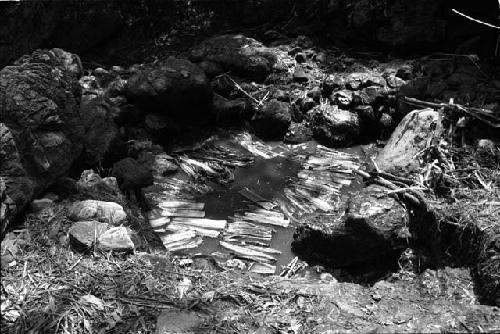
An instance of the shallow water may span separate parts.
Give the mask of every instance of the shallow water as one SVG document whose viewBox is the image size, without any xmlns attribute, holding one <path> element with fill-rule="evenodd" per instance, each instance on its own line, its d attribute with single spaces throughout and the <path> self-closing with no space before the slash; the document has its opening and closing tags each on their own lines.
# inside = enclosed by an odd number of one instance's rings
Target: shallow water
<svg viewBox="0 0 500 334">
<path fill-rule="evenodd" d="M 255 205 L 238 193 L 246 187 L 263 197 L 271 201 L 284 200 L 283 192 L 286 186 L 291 184 L 302 166 L 293 154 L 314 154 L 317 145 L 313 141 L 299 147 L 295 147 L 283 156 L 270 159 L 256 157 L 255 161 L 251 166 L 236 168 L 234 175 L 234 182 L 227 185 L 211 184 L 214 190 L 195 199 L 205 203 L 206 217 L 210 219 L 227 219 L 235 214 L 251 210 Z M 283 266 L 287 265 L 295 256 L 291 250 L 291 244 L 296 225 L 293 220 L 288 228 L 273 226 L 274 232 L 270 247 L 282 252 L 277 258 L 276 269 L 279 274 Z M 221 238 L 216 239 L 205 238 L 203 243 L 197 248 L 188 252 L 192 254 L 209 254 L 216 251 L 225 252 L 218 242 Z M 361 187 L 361 180 L 357 177 L 350 186 L 344 187 L 341 191 L 342 197 L 354 190 Z M 360 147 L 352 147 L 338 151 L 348 153 L 358 156 L 362 155 Z M 279 151 L 280 147 L 278 143 L 265 143 L 270 145 Z"/>
<path fill-rule="evenodd" d="M 291 245 L 295 228 L 313 214 L 323 212 L 334 218 L 342 214 L 343 205 L 348 193 L 361 186 L 361 179 L 353 172 L 362 166 L 364 158 L 361 147 L 354 147 L 340 150 L 332 150 L 313 142 L 288 147 L 278 142 L 263 142 L 245 132 L 216 135 L 189 147 L 170 151 L 181 170 L 170 176 L 155 176 L 155 185 L 146 189 L 146 195 L 155 209 L 150 213 L 156 227 L 158 220 L 162 225 L 166 217 L 177 216 L 175 211 L 159 208 L 180 199 L 198 203 L 205 207 L 200 211 L 178 211 L 180 217 L 202 217 L 211 220 L 210 224 L 215 224 L 214 220 L 238 221 L 243 220 L 262 227 L 262 233 L 270 229 L 274 230 L 270 243 L 265 237 L 259 240 L 282 253 L 272 255 L 276 261 L 275 266 L 278 273 L 295 257 L 291 250 Z M 170 222 L 156 229 L 168 249 L 191 254 L 211 255 L 216 252 L 223 256 L 220 260 L 231 258 L 231 252 L 219 245 L 224 236 L 236 236 L 227 227 L 221 230 L 212 231 L 202 230 Z M 276 206 L 264 215 L 284 214 L 288 221 L 263 222 L 267 216 L 251 216 L 258 205 L 239 193 L 243 188 L 253 192 L 269 202 L 264 204 Z M 204 237 L 200 240 L 200 235 L 212 235 L 218 231 L 224 232 L 217 238 Z M 252 242 L 247 236 L 237 233 L 238 238 L 243 237 L 240 241 Z M 191 231 L 171 236 L 173 230 L 180 232 L 179 228 Z M 246 245 L 233 240 L 228 246 Z M 274 223 L 285 224 L 289 223 L 288 227 L 275 226 Z M 178 238 L 182 239 L 179 246 L 177 242 L 171 243 Z M 188 248 L 199 244 L 197 248 Z M 271 261 L 264 257 L 263 261 Z M 248 264 L 252 261 L 243 260 Z"/>
<path fill-rule="evenodd" d="M 292 177 L 296 175 L 300 167 L 299 163 L 289 158 L 278 157 L 270 159 L 257 158 L 253 165 L 235 169 L 235 175 L 234 182 L 226 186 L 220 185 L 214 185 L 215 190 L 196 199 L 205 203 L 205 207 L 206 217 L 212 219 L 226 219 L 236 213 L 242 213 L 256 207 L 238 192 L 246 187 L 268 200 L 282 198 L 283 190 Z M 295 255 L 291 252 L 291 246 L 292 238 L 295 228 L 293 224 L 286 228 L 275 226 L 271 227 L 276 231 L 273 236 L 271 247 L 279 250 L 283 253 L 277 258 L 277 271 L 281 271 L 281 267 L 289 263 Z M 212 239 L 206 238 L 202 245 L 190 252 L 208 254 L 217 251 L 223 251 L 218 242 L 220 239 Z"/>
</svg>

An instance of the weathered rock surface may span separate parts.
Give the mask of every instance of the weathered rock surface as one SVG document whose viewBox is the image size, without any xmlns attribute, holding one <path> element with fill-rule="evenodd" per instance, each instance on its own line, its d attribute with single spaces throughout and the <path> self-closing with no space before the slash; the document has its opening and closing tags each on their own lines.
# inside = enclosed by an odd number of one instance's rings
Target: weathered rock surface
<svg viewBox="0 0 500 334">
<path fill-rule="evenodd" d="M 34 192 L 34 184 L 27 174 L 22 164 L 19 152 L 15 143 L 13 134 L 10 130 L 4 123 L 0 123 L 0 170 L 1 174 L 0 179 L 0 233 L 3 233 L 5 229 L 22 209 L 28 204 L 32 197 Z"/>
<path fill-rule="evenodd" d="M 392 134 L 384 149 L 380 152 L 375 161 L 380 169 L 387 171 L 398 169 L 409 170 L 413 170 L 418 167 L 418 161 L 414 158 L 417 153 L 426 147 L 427 141 L 431 138 L 433 129 L 438 119 L 438 113 L 431 109 L 425 109 L 414 111 L 405 116 Z"/>
<path fill-rule="evenodd" d="M 303 123 L 291 123 L 290 127 L 284 137 L 284 142 L 292 144 L 298 144 L 306 142 L 312 140 L 313 132 L 309 124 Z"/>
<path fill-rule="evenodd" d="M 152 164 L 152 169 L 153 173 L 159 175 L 159 176 L 163 176 L 174 173 L 178 170 L 178 167 L 176 163 L 175 165 L 174 159 L 165 153 L 161 154 L 155 155 L 153 165 Z"/>
<path fill-rule="evenodd" d="M 73 224 L 69 230 L 70 242 L 71 246 L 76 250 L 80 251 L 84 251 L 89 249 L 95 244 L 97 240 L 109 227 L 109 223 L 103 223 L 96 221 L 80 221 Z"/>
<path fill-rule="evenodd" d="M 371 185 L 361 190 L 360 193 L 350 199 L 345 223 L 347 227 L 352 228 L 357 234 L 365 233 L 374 235 L 378 242 L 382 241 L 388 245 L 390 249 L 403 248 L 407 246 L 407 239 L 410 235 L 408 229 L 408 215 L 404 207 L 394 198 L 387 196 L 388 189 L 377 185 Z"/>
<path fill-rule="evenodd" d="M 349 108 L 353 101 L 353 95 L 351 91 L 347 90 L 341 90 L 334 92 L 331 96 L 331 98 L 332 102 L 342 108 Z"/>
<path fill-rule="evenodd" d="M 83 128 L 84 126 L 84 158 L 87 164 L 96 164 L 103 161 L 108 154 L 112 153 L 119 150 L 115 149 L 119 144 L 119 133 L 118 128 L 114 121 L 110 111 L 110 107 L 102 97 L 95 97 L 83 96 L 80 108 L 80 112 Z"/>
<path fill-rule="evenodd" d="M 2 230 L 31 199 L 33 195 L 38 194 L 58 178 L 66 173 L 74 160 L 81 153 L 83 130 L 79 115 L 80 87 L 77 80 L 81 73 L 81 63 L 77 56 L 58 49 L 47 51 L 37 50 L 31 55 L 22 57 L 12 66 L 7 66 L 0 71 L 0 108 L 3 122 L 0 127 L 2 144 L 2 178 L 5 189 L 2 200 L 7 201 L 4 206 L 2 224 Z"/>
<path fill-rule="evenodd" d="M 62 177 L 57 179 L 54 183 L 49 189 L 52 192 L 57 195 L 61 197 L 68 197 L 75 194 L 79 191 L 77 181 L 72 178 L 68 177 Z"/>
<path fill-rule="evenodd" d="M 212 91 L 207 77 L 201 68 L 187 60 L 170 57 L 168 59 L 152 64 L 146 65 L 139 69 L 128 79 L 126 87 L 126 93 L 127 97 L 130 101 L 139 105 L 146 111 L 153 111 L 160 112 L 164 115 L 178 119 L 189 120 L 193 122 L 204 120 L 210 117 L 209 113 L 212 100 Z"/>
<path fill-rule="evenodd" d="M 328 146 L 338 146 L 351 144 L 355 142 L 360 132 L 360 124 L 358 115 L 347 110 L 341 109 L 334 105 L 327 105 L 323 106 L 317 106 L 312 111 L 312 121 L 314 136 L 314 138 Z"/>
<path fill-rule="evenodd" d="M 79 191 L 84 191 L 92 194 L 99 193 L 108 194 L 114 196 L 121 197 L 122 195 L 115 177 L 110 177 L 102 178 L 96 173 L 92 170 L 84 170 L 81 175 L 77 183 L 77 187 Z"/>
<path fill-rule="evenodd" d="M 106 202 L 95 200 L 84 200 L 73 204 L 68 211 L 68 217 L 75 221 L 92 220 L 96 220 L 114 225 L 118 225 L 124 222 L 128 218 L 122 206 L 113 202 Z"/>
<path fill-rule="evenodd" d="M 376 185 L 371 185 L 351 197 L 348 206 L 345 219 L 341 221 L 329 221 L 330 217 L 319 215 L 317 221 L 300 227 L 295 235 L 292 246 L 295 252 L 317 262 L 334 267 L 346 267 L 358 264 L 383 260 L 387 257 L 393 257 L 407 247 L 407 239 L 410 235 L 407 227 L 409 218 L 405 208 L 395 199 L 385 196 L 387 189 Z"/>
<path fill-rule="evenodd" d="M 133 232 L 128 228 L 122 226 L 118 227 L 112 227 L 107 230 L 100 235 L 97 240 L 97 247 L 104 250 L 108 250 L 123 251 L 135 249 L 135 245 L 133 241 L 131 236 Z"/>
<path fill-rule="evenodd" d="M 153 183 L 153 178 L 151 170 L 147 169 L 136 160 L 131 158 L 125 158 L 114 164 L 113 168 L 112 173 L 117 179 L 118 183 L 122 189 L 128 189 L 128 190 L 146 187 Z"/>
<path fill-rule="evenodd" d="M 134 249 L 136 246 L 133 239 L 136 239 L 135 234 L 129 228 L 121 226 L 115 227 L 110 226 L 108 223 L 104 223 L 97 221 L 92 220 L 88 221 L 80 221 L 73 224 L 69 230 L 70 243 L 74 250 L 79 251 L 86 251 L 90 249 L 94 246 L 105 251 L 126 251 Z"/>
<path fill-rule="evenodd" d="M 166 310 L 161 312 L 157 319 L 156 328 L 156 334 L 181 333 L 187 333 L 191 332 L 200 326 L 205 321 L 205 317 L 203 317 L 194 312 L 185 311 L 172 309 L 173 310 Z"/>
<path fill-rule="evenodd" d="M 213 105 L 215 116 L 216 122 L 219 124 L 236 124 L 241 123 L 246 120 L 249 120 L 252 116 L 252 109 L 248 105 L 245 99 L 241 98 L 239 99 L 229 100 L 221 96 L 214 94 L 214 100 Z"/>
<path fill-rule="evenodd" d="M 221 35 L 206 40 L 192 50 L 191 57 L 192 61 L 198 61 L 207 60 L 218 64 L 226 71 L 231 71 L 238 75 L 260 81 L 264 80 L 267 76 L 271 72 L 276 61 L 276 57 L 272 51 L 256 40 L 242 35 Z"/>
<path fill-rule="evenodd" d="M 282 139 L 286 132 L 291 122 L 291 117 L 288 103 L 282 102 L 275 100 L 271 100 L 265 104 L 262 108 L 257 111 L 252 120 L 252 125 L 257 135 L 265 139 Z"/>
<path fill-rule="evenodd" d="M 300 83 L 307 83 L 310 79 L 310 77 L 305 69 L 300 67 L 296 67 L 294 71 L 292 76 L 294 81 Z"/>
</svg>

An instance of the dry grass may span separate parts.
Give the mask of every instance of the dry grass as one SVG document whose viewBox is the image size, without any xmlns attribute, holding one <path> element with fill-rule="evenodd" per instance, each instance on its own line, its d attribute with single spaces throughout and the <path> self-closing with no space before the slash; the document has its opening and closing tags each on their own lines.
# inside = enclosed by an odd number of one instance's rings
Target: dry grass
<svg viewBox="0 0 500 334">
<path fill-rule="evenodd" d="M 172 291 L 181 272 L 166 257 L 163 265 L 170 270 L 162 273 L 146 259 L 139 254 L 127 255 L 95 252 L 87 255 L 74 253 L 67 244 L 64 237 L 71 223 L 66 219 L 62 205 L 53 210 L 46 210 L 40 215 L 31 215 L 27 217 L 26 228 L 19 237 L 15 266 L 2 269 L 2 327 L 11 333 L 44 332 L 69 333 L 130 332 L 145 333 L 150 332 L 152 318 L 159 305 L 169 305 L 175 302 Z M 153 287 L 152 281 L 165 281 L 160 289 Z M 155 303 L 146 300 L 150 295 L 155 295 Z"/>
<path fill-rule="evenodd" d="M 219 272 L 208 266 L 181 267 L 177 257 L 171 256 L 164 251 L 153 249 L 143 235 L 144 247 L 149 252 L 121 253 L 105 253 L 95 250 L 87 254 L 76 253 L 69 246 L 66 238 L 67 232 L 72 223 L 66 217 L 66 202 L 38 213 L 27 216 L 25 229 L 17 235 L 15 264 L 2 269 L 2 313 L 1 324 L 6 333 L 154 333 L 157 315 L 165 309 L 195 310 L 207 315 L 199 329 L 200 333 L 210 332 L 233 333 L 259 328 L 261 319 L 272 316 L 278 327 L 288 326 L 287 321 L 283 316 L 296 296 L 293 292 L 272 291 L 258 276 L 245 275 L 230 271 Z M 238 313 L 238 317 L 224 316 L 225 312 L 233 309 Z"/>
<path fill-rule="evenodd" d="M 426 182 L 434 191 L 434 196 L 432 200 L 433 213 L 437 223 L 433 230 L 432 237 L 447 254 L 453 256 L 459 265 L 470 265 L 477 278 L 479 292 L 482 297 L 483 302 L 494 305 L 500 305 L 500 149 L 498 145 L 492 149 L 484 150 L 467 147 L 463 148 L 451 148 L 445 149 L 433 147 L 434 153 L 428 156 L 426 171 Z"/>
</svg>

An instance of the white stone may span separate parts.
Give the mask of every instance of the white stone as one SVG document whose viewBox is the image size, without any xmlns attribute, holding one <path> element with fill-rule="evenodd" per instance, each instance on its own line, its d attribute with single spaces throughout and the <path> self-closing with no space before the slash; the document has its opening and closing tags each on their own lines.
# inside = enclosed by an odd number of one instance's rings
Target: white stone
<svg viewBox="0 0 500 334">
<path fill-rule="evenodd" d="M 416 170 L 419 166 L 416 154 L 426 147 L 428 141 L 432 135 L 434 125 L 438 120 L 438 112 L 431 109 L 423 109 L 421 110 L 414 110 L 404 117 L 391 136 L 384 148 L 379 154 L 375 160 L 379 168 L 383 171 L 388 171 L 396 169 L 410 170 Z"/>
<path fill-rule="evenodd" d="M 122 227 L 114 227 L 109 229 L 102 234 L 98 239 L 98 248 L 106 250 L 131 250 L 135 248 L 134 242 L 132 241 L 131 234 L 131 230 L 125 227 L 121 226 Z"/>
<path fill-rule="evenodd" d="M 93 200 L 84 200 L 73 204 L 70 208 L 67 216 L 74 221 L 89 220 L 96 220 L 105 222 L 116 225 L 121 224 L 127 217 L 127 216 L 122 206 L 116 203 Z"/>
</svg>

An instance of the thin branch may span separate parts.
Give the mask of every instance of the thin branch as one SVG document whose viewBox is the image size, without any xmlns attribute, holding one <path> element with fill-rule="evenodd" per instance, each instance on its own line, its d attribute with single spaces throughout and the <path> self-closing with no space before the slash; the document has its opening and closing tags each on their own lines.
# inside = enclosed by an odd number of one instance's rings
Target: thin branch
<svg viewBox="0 0 500 334">
<path fill-rule="evenodd" d="M 453 12 L 459 15 L 477 23 L 490 27 L 496 29 L 500 30 L 500 27 L 474 18 L 467 15 L 463 13 L 456 10 L 457 9 L 452 9 Z"/>
</svg>

